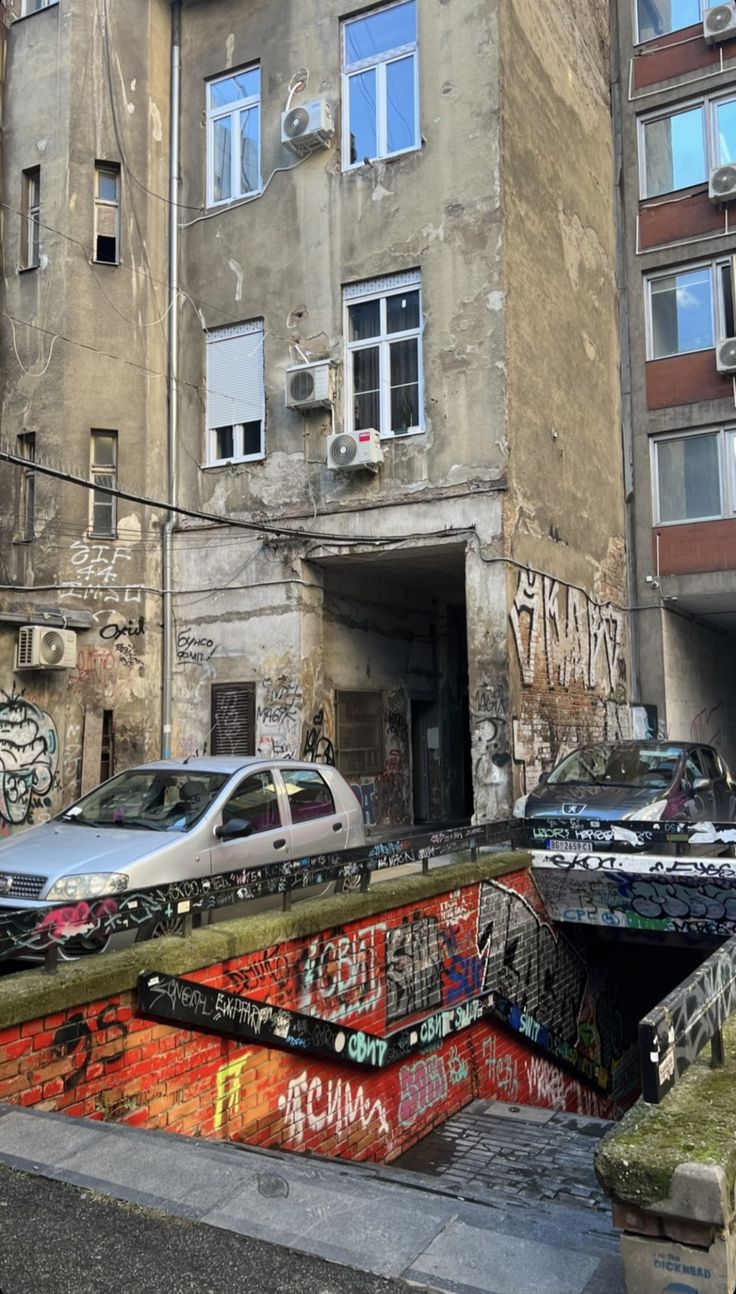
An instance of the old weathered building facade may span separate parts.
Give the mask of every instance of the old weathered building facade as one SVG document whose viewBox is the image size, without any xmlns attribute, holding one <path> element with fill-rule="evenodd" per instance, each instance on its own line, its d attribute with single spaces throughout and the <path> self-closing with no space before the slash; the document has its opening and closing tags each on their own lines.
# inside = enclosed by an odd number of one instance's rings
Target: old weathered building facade
<svg viewBox="0 0 736 1294">
<path fill-rule="evenodd" d="M 578 739 L 630 732 L 614 201 L 607 5 L 591 0 L 560 6 L 549 0 L 403 0 L 370 8 L 345 0 L 134 0 L 136 22 L 105 1 L 60 0 L 18 17 L 9 26 L 5 116 L 12 122 L 5 157 L 2 449 L 37 465 L 1 464 L 3 485 L 0 764 L 19 776 L 24 804 L 12 815 L 0 804 L 5 830 L 74 797 L 82 781 L 126 764 L 164 751 L 260 751 L 335 761 L 359 791 L 369 823 L 505 817 L 515 794 Z M 14 670 L 18 630 L 36 624 L 75 630 L 75 668 Z M 98 485 L 97 491 L 47 475 L 49 466 Z"/>
</svg>

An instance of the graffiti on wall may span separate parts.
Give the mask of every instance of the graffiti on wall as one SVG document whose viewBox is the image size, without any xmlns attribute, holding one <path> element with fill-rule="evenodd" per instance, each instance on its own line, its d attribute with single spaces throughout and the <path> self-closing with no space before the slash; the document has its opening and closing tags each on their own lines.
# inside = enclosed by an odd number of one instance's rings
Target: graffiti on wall
<svg viewBox="0 0 736 1294">
<path fill-rule="evenodd" d="M 423 917 L 416 914 L 412 920 L 404 919 L 400 926 L 389 931 L 386 936 L 386 983 L 387 997 L 386 1018 L 388 1025 L 417 1013 L 429 1011 L 442 1005 L 442 954 L 436 917 Z"/>
<path fill-rule="evenodd" d="M 142 598 L 142 588 L 129 585 L 129 574 L 126 564 L 131 562 L 134 553 L 118 544 L 94 543 L 78 539 L 70 545 L 70 560 L 73 571 L 73 587 L 62 590 L 59 595 L 60 600 L 74 599 L 82 592 L 87 600 L 101 601 L 106 604 L 129 603 L 139 603 Z"/>
<path fill-rule="evenodd" d="M 534 572 L 521 570 L 509 618 L 524 688 L 537 688 L 534 697 L 522 698 L 522 712 L 512 720 L 512 746 L 514 761 L 521 768 L 523 789 L 530 789 L 537 782 L 542 771 L 552 766 L 567 750 L 591 740 L 614 740 L 630 736 L 630 714 L 625 702 L 625 628 L 623 612 L 611 604 L 595 603 L 581 590 Z M 575 689 L 587 698 L 590 707 L 571 718 L 558 694 Z"/>
<path fill-rule="evenodd" d="M 301 716 L 302 693 L 298 684 L 283 673 L 277 676 L 263 678 L 260 690 L 260 697 L 256 712 L 257 738 L 257 754 L 271 758 L 297 758 L 299 749 L 298 732 Z"/>
<path fill-rule="evenodd" d="M 380 922 L 346 933 L 341 930 L 331 931 L 327 937 L 314 937 L 310 942 L 299 960 L 297 971 L 299 986 L 298 1006 L 300 1010 L 311 1011 L 329 1021 L 341 1019 L 348 1014 L 361 1014 L 371 1010 L 378 1004 L 381 994 L 382 948 L 385 926 Z"/>
<path fill-rule="evenodd" d="M 49 809 L 50 801 L 47 797 L 54 783 L 59 753 L 59 745 L 56 727 L 50 715 L 21 695 L 0 690 L 0 829 L 6 832 L 10 828 L 32 822 L 34 809 Z"/>
<path fill-rule="evenodd" d="M 325 1083 L 318 1073 L 310 1076 L 306 1068 L 301 1073 L 289 1080 L 285 1092 L 278 1096 L 278 1107 L 283 1116 L 288 1140 L 299 1147 L 308 1133 L 334 1134 L 338 1138 L 349 1128 L 370 1129 L 376 1138 L 389 1135 L 390 1131 L 385 1107 L 382 1100 L 366 1095 L 363 1084 L 331 1076 Z"/>
<path fill-rule="evenodd" d="M 335 765 L 335 753 L 333 744 L 328 734 L 324 708 L 320 708 L 313 716 L 311 723 L 305 731 L 301 758 L 311 762 Z"/>
</svg>

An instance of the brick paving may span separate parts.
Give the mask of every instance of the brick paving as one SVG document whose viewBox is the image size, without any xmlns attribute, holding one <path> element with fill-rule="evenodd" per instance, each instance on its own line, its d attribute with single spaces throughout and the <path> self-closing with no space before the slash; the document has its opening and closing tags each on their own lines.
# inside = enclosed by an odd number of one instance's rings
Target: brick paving
<svg viewBox="0 0 736 1294">
<path fill-rule="evenodd" d="M 610 1202 L 594 1177 L 593 1158 L 596 1145 L 613 1124 L 598 1119 L 477 1099 L 394 1161 L 391 1168 L 432 1177 L 432 1187 L 476 1202 L 507 1208 L 511 1205 L 530 1208 L 553 1204 L 600 1213 L 610 1213 Z"/>
</svg>

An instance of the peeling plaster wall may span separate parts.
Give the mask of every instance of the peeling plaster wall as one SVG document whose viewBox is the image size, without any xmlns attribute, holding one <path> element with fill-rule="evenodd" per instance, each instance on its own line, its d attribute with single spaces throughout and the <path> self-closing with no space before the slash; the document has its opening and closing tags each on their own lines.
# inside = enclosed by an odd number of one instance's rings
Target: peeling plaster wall
<svg viewBox="0 0 736 1294">
<path fill-rule="evenodd" d="M 528 787 L 564 750 L 592 737 L 628 735 L 626 614 L 601 610 L 599 601 L 625 602 L 624 530 L 613 199 L 613 149 L 609 99 L 608 6 L 595 0 L 559 5 L 550 0 L 518 0 L 505 8 L 502 29 L 503 188 L 509 486 L 505 512 L 505 550 L 519 562 L 553 577 L 549 582 L 521 571 L 509 571 L 512 748 L 519 787 Z"/>
<path fill-rule="evenodd" d="M 6 209 L 2 310 L 21 323 L 1 322 L 3 440 L 14 451 L 19 434 L 34 433 L 36 460 L 80 477 L 89 477 L 91 430 L 115 430 L 118 436 L 118 481 L 130 492 L 161 498 L 165 494 L 167 206 L 156 194 L 165 194 L 167 181 L 170 6 L 163 0 L 129 0 L 124 9 L 108 3 L 110 72 L 103 0 L 60 0 L 59 4 L 11 23 L 8 29 L 3 180 Z M 119 502 L 116 539 L 91 536 L 89 491 L 39 474 L 35 479 L 34 541 L 20 542 L 21 476 L 15 467 L 0 467 L 0 489 L 5 504 L 0 519 L 0 581 L 14 587 L 3 595 L 3 608 L 37 619 L 41 608 L 92 613 L 92 629 L 78 634 L 77 668 L 57 673 L 37 671 L 13 672 L 16 628 L 0 627 L 0 699 L 22 694 L 51 717 L 60 743 L 47 809 L 55 810 L 79 794 L 86 742 L 86 782 L 100 779 L 99 742 L 103 710 L 113 710 L 117 768 L 157 753 L 160 682 L 160 517 L 132 503 Z M 96 160 L 121 164 L 120 265 L 94 264 L 94 169 Z M 41 180 L 40 268 L 21 272 L 21 171 L 39 165 Z"/>
</svg>

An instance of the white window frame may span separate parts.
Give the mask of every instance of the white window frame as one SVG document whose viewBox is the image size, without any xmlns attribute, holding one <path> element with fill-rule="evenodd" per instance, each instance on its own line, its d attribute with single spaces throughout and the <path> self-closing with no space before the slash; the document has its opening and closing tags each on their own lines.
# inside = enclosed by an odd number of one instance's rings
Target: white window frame
<svg viewBox="0 0 736 1294">
<path fill-rule="evenodd" d="M 34 270 L 40 267 L 41 254 L 40 249 L 41 180 L 41 169 L 38 165 L 22 171 L 22 194 L 21 269 Z"/>
<path fill-rule="evenodd" d="M 720 271 L 726 265 L 732 262 L 732 274 L 735 268 L 731 257 L 725 256 L 715 260 L 675 265 L 660 269 L 644 277 L 646 338 L 646 361 L 651 361 L 697 353 L 713 349 L 726 338 L 725 325 L 725 310 L 720 281 Z M 713 339 L 712 344 L 692 350 L 674 352 L 670 355 L 654 356 L 652 303 L 651 286 L 660 279 L 697 271 L 702 269 L 710 270 L 711 320 Z"/>
<path fill-rule="evenodd" d="M 685 30 L 688 27 L 695 24 L 687 24 L 683 27 L 677 27 L 673 28 L 659 36 L 650 37 L 646 41 L 641 38 L 639 27 L 638 0 L 633 0 L 633 20 L 634 42 L 635 45 L 647 44 L 654 40 L 661 39 L 675 31 Z M 699 0 L 698 8 L 701 20 L 705 8 L 711 6 L 711 3 L 717 3 L 717 0 Z"/>
<path fill-rule="evenodd" d="M 425 430 L 424 405 L 423 342 L 424 320 L 420 271 L 413 271 L 374 280 L 348 285 L 343 290 L 343 304 L 344 314 L 343 327 L 346 349 L 345 380 L 345 429 L 353 432 L 353 371 L 352 356 L 355 351 L 379 347 L 379 432 L 382 440 L 402 439 L 410 435 L 423 434 Z M 391 429 L 390 343 L 417 338 L 418 358 L 418 388 L 419 424 L 397 434 Z M 386 311 L 385 302 L 388 297 L 400 295 L 408 291 L 419 291 L 419 324 L 417 328 L 393 333 L 386 333 Z M 381 332 L 375 337 L 354 342 L 349 341 L 349 307 L 355 303 L 369 300 L 379 300 L 381 304 Z"/>
<path fill-rule="evenodd" d="M 22 11 L 21 16 L 25 17 L 36 13 L 48 8 L 56 6 L 60 0 L 23 0 Z"/>
<path fill-rule="evenodd" d="M 229 71 L 206 82 L 207 153 L 206 162 L 206 189 L 207 207 L 224 207 L 248 197 L 260 194 L 263 190 L 261 170 L 261 108 L 262 88 L 259 63 L 254 63 Z M 214 198 L 214 129 L 216 121 L 231 117 L 231 172 L 234 190 L 241 173 L 240 154 L 241 135 L 236 126 L 241 111 L 257 109 L 258 121 L 258 155 L 256 187 L 248 191 L 238 192 L 233 191 L 230 197 L 219 199 Z M 259 89 L 258 94 L 233 101 L 223 108 L 214 108 L 211 104 L 211 87 L 223 81 L 229 80 L 240 73 L 246 72 L 259 71 Z"/>
<path fill-rule="evenodd" d="M 104 484 L 116 490 L 118 475 L 118 431 L 113 429 L 93 428 L 90 434 L 90 478 L 93 484 L 100 478 L 106 478 Z M 117 495 L 105 493 L 105 500 L 110 499 L 110 530 L 95 530 L 95 488 L 90 493 L 88 534 L 91 538 L 112 539 L 117 538 Z M 112 437 L 114 449 L 113 464 L 96 463 L 95 448 L 97 440 L 102 437 Z"/>
<path fill-rule="evenodd" d="M 254 320 L 211 330 L 206 333 L 206 451 L 204 468 L 217 468 L 233 462 L 261 461 L 266 457 L 265 438 L 265 395 L 264 352 L 265 330 L 263 320 Z M 211 396 L 235 402 L 237 397 L 225 391 L 213 389 L 210 395 L 210 346 L 239 337 L 248 338 L 254 349 L 248 351 L 248 358 L 254 358 L 254 369 L 259 362 L 259 390 L 260 402 L 259 417 L 247 421 L 252 422 L 260 421 L 260 446 L 257 452 L 249 454 L 244 453 L 244 433 L 245 421 L 214 422 L 210 425 Z M 233 426 L 233 455 L 221 458 L 217 456 L 217 430 L 222 426 Z"/>
<path fill-rule="evenodd" d="M 736 425 L 704 427 L 688 431 L 680 431 L 657 435 L 650 438 L 650 460 L 652 487 L 652 507 L 653 523 L 658 529 L 730 518 L 736 511 L 736 467 L 729 456 L 730 441 L 736 438 Z M 658 446 L 664 442 L 714 435 L 718 437 L 718 462 L 720 511 L 711 515 L 663 521 L 660 516 L 659 467 Z"/>
<path fill-rule="evenodd" d="M 376 68 L 376 143 L 377 151 L 370 160 L 386 159 L 405 155 L 421 148 L 421 133 L 419 116 L 419 87 L 418 32 L 420 4 L 417 0 L 415 8 L 417 32 L 414 42 L 382 52 L 373 57 L 348 63 L 346 55 L 346 33 L 351 21 L 359 21 L 385 10 L 399 7 L 407 0 L 396 0 L 391 4 L 382 5 L 374 9 L 347 17 L 341 23 L 342 142 L 342 171 L 354 170 L 365 164 L 363 158 L 350 162 L 349 80 L 357 74 Z M 413 83 L 415 138 L 413 143 L 407 147 L 392 151 L 388 151 L 388 123 L 386 77 L 387 64 L 409 57 L 413 58 Z"/>
<path fill-rule="evenodd" d="M 119 265 L 120 261 L 120 210 L 121 188 L 121 173 L 120 166 L 114 163 L 98 161 L 95 165 L 94 178 L 94 236 L 93 259 L 96 264 Z M 102 209 L 114 211 L 115 236 L 115 260 L 99 260 L 97 256 L 98 222 L 98 212 Z M 103 174 L 109 176 L 114 176 L 116 183 L 116 200 L 107 199 L 100 196 L 100 178 Z"/>
<path fill-rule="evenodd" d="M 663 200 L 671 193 L 677 193 L 683 190 L 677 188 L 665 191 L 660 194 L 649 195 L 647 191 L 646 162 L 646 127 L 657 121 L 674 117 L 698 108 L 702 110 L 703 148 L 706 173 L 704 179 L 682 188 L 694 188 L 707 185 L 710 172 L 714 168 L 725 164 L 718 155 L 718 135 L 716 127 L 716 112 L 719 106 L 731 102 L 736 102 L 736 92 L 711 96 L 705 96 L 656 109 L 637 118 L 637 124 L 640 200 Z"/>
</svg>

